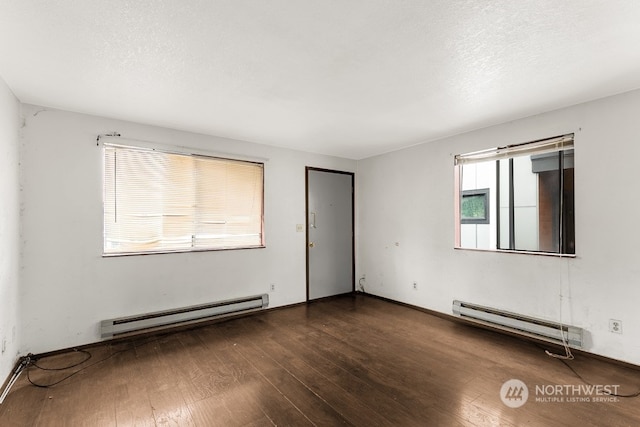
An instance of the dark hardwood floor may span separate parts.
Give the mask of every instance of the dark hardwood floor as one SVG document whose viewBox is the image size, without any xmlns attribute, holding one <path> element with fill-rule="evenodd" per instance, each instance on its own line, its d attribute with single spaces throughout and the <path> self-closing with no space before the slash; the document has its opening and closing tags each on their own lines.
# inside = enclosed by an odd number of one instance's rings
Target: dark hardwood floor
<svg viewBox="0 0 640 427">
<path fill-rule="evenodd" d="M 542 401 L 536 390 L 586 384 L 562 362 L 546 355 L 541 347 L 531 342 L 454 322 L 413 309 L 371 297 L 360 295 L 340 297 L 268 312 L 188 330 L 87 348 L 92 358 L 76 367 L 65 371 L 44 370 L 31 366 L 28 373 L 34 383 L 51 384 L 84 367 L 88 367 L 51 388 L 33 387 L 24 372 L 0 408 L 0 426 L 303 426 L 307 425 L 404 426 L 498 425 L 503 426 L 640 426 L 640 398 L 615 398 L 616 402 L 595 402 L 597 396 L 579 399 L 565 394 L 562 402 Z M 640 371 L 579 354 L 569 365 L 592 385 L 620 385 L 619 394 L 632 394 L 640 388 Z M 520 408 L 510 408 L 501 401 L 500 392 L 503 382 L 513 378 L 523 381 L 529 389 L 528 401 Z M 37 363 L 42 368 L 63 367 L 83 360 L 88 356 L 80 350 L 40 359 Z"/>
</svg>

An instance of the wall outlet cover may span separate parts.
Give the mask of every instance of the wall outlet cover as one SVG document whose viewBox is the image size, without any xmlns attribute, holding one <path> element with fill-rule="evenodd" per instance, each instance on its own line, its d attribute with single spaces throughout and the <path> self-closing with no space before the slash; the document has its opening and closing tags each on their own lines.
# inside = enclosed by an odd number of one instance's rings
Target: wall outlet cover
<svg viewBox="0 0 640 427">
<path fill-rule="evenodd" d="M 620 320 L 614 319 L 610 319 L 609 322 L 609 328 L 610 332 L 615 333 L 622 334 L 622 323 Z"/>
</svg>

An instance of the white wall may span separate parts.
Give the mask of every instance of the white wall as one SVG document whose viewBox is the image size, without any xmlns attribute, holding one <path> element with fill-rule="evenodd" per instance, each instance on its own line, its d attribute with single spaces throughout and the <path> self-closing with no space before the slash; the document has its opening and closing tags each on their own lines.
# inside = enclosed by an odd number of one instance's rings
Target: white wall
<svg viewBox="0 0 640 427">
<path fill-rule="evenodd" d="M 18 292 L 19 288 L 20 226 L 19 218 L 20 210 L 19 175 L 19 134 L 20 124 L 19 103 L 2 79 L 0 79 L 0 349 L 5 340 L 5 351 L 0 354 L 0 386 L 10 373 L 16 361 L 20 344 L 18 332 L 19 324 L 19 309 Z"/>
<path fill-rule="evenodd" d="M 640 197 L 635 186 L 640 173 L 633 159 L 640 158 L 640 90 L 480 130 L 360 161 L 357 173 L 358 238 L 357 277 L 366 276 L 366 292 L 450 314 L 453 299 L 458 299 L 504 309 L 545 319 L 558 320 L 585 328 L 587 333 L 586 349 L 591 352 L 640 365 L 640 311 L 637 306 L 640 299 L 640 248 L 637 244 L 636 214 L 640 207 Z M 559 135 L 575 131 L 576 259 L 562 259 L 557 257 L 460 250 L 454 250 L 454 194 L 453 155 Z M 608 332 L 609 318 L 622 320 L 623 335 Z M 411 289 L 413 281 L 418 282 L 418 290 Z"/>
<path fill-rule="evenodd" d="M 306 299 L 305 233 L 296 232 L 296 224 L 305 224 L 305 166 L 355 171 L 355 161 L 288 150 L 231 140 L 171 130 L 32 106 L 23 106 L 25 125 L 23 132 L 24 242 L 24 270 L 21 291 L 23 352 L 37 353 L 99 341 L 99 322 L 103 319 L 268 292 L 270 283 L 276 283 L 276 291 L 270 294 L 270 307 L 302 302 Z M 117 130 L 124 137 L 208 150 L 224 154 L 268 159 L 265 163 L 265 222 L 266 248 L 262 249 L 102 258 L 102 149 L 96 146 L 96 135 Z"/>
</svg>

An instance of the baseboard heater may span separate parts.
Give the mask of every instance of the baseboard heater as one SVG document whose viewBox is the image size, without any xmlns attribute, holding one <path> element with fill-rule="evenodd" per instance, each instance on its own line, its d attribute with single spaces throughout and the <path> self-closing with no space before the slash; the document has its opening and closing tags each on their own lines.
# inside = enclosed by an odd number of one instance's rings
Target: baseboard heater
<svg viewBox="0 0 640 427">
<path fill-rule="evenodd" d="M 101 338 L 110 338 L 122 335 L 130 335 L 135 333 L 161 329 L 169 327 L 194 323 L 227 316 L 255 311 L 266 308 L 269 303 L 268 294 L 222 301 L 144 314 L 101 321 Z"/>
<path fill-rule="evenodd" d="M 583 329 L 578 327 L 566 325 L 559 323 L 542 320 L 505 311 L 496 309 L 454 300 L 453 303 L 453 314 L 467 320 L 495 328 L 562 345 L 564 335 L 564 342 L 569 346 L 580 349 L 583 345 Z"/>
</svg>

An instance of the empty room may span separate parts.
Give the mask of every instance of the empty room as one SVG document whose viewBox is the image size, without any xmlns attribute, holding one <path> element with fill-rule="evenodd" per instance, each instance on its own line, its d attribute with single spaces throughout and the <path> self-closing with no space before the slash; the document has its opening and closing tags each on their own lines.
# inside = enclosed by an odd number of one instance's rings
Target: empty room
<svg viewBox="0 0 640 427">
<path fill-rule="evenodd" d="M 500 0 L 202 1 L 0 0 L 0 426 L 335 426 L 567 426 L 640 425 L 640 234 L 632 220 L 640 213 L 639 169 L 621 160 L 640 158 L 640 2 L 636 0 Z"/>
</svg>

